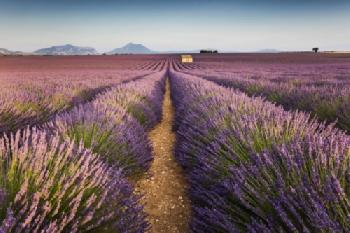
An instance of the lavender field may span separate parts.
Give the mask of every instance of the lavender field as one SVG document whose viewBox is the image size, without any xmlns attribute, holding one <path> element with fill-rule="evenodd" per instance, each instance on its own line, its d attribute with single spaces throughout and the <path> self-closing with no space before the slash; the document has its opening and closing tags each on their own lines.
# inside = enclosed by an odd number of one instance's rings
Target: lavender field
<svg viewBox="0 0 350 233">
<path fill-rule="evenodd" d="M 240 233 L 247 232 L 350 232 L 350 54 L 283 53 L 269 54 L 251 54 L 193 54 L 194 63 L 181 63 L 179 55 L 66 56 L 14 56 L 0 57 L 0 232 L 180 232 Z"/>
<path fill-rule="evenodd" d="M 178 136 L 176 155 L 186 172 L 190 185 L 189 193 L 193 207 L 191 226 L 192 232 L 350 232 L 350 174 L 349 99 L 350 57 L 334 55 L 295 54 L 250 54 L 197 56 L 196 63 L 190 64 L 174 63 L 170 72 L 173 95 L 177 110 L 176 125 Z"/>
</svg>

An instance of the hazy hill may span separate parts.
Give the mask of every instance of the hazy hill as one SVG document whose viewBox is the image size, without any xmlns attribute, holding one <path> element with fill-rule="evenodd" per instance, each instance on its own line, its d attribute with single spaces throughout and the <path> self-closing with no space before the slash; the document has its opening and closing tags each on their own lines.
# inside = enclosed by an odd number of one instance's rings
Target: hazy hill
<svg viewBox="0 0 350 233">
<path fill-rule="evenodd" d="M 110 54 L 147 54 L 156 53 L 153 51 L 141 44 L 128 43 L 128 44 L 120 48 L 117 48 L 107 53 Z"/>
<path fill-rule="evenodd" d="M 40 55 L 95 55 L 99 53 L 94 48 L 90 47 L 82 47 L 76 46 L 69 44 L 65 45 L 59 46 L 54 46 L 47 48 L 43 48 L 36 51 L 33 53 Z"/>
<path fill-rule="evenodd" d="M 4 48 L 0 48 L 0 55 L 24 55 L 24 53 L 19 51 L 11 51 Z"/>
<path fill-rule="evenodd" d="M 279 53 L 280 51 L 276 49 L 260 49 L 262 50 L 258 50 L 257 53 Z"/>
</svg>

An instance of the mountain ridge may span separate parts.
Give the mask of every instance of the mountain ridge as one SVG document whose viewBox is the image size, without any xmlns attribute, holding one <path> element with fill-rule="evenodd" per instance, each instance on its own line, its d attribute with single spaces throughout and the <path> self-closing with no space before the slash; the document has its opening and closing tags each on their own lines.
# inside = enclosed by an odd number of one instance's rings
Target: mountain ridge
<svg viewBox="0 0 350 233">
<path fill-rule="evenodd" d="M 12 51 L 4 48 L 0 48 L 0 55 L 4 56 L 5 55 L 23 55 L 26 54 L 20 51 Z"/>
<path fill-rule="evenodd" d="M 106 53 L 109 54 L 150 54 L 155 53 L 157 52 L 153 51 L 142 44 L 129 43 L 124 46 L 119 48 L 114 49 L 111 51 Z"/>
<path fill-rule="evenodd" d="M 99 54 L 96 49 L 91 47 L 86 47 L 76 46 L 69 44 L 64 45 L 52 46 L 50 47 L 44 48 L 34 51 L 34 54 L 39 55 L 95 55 Z"/>
</svg>

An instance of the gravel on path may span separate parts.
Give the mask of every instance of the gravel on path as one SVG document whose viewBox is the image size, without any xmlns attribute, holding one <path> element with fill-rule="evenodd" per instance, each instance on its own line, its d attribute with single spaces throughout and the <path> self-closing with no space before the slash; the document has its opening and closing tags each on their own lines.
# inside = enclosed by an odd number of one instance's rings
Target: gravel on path
<svg viewBox="0 0 350 233">
<path fill-rule="evenodd" d="M 170 87 L 169 80 L 166 81 L 166 90 L 163 105 L 163 116 L 162 120 L 149 134 L 149 138 L 152 144 L 154 160 L 148 173 L 136 183 L 135 192 L 139 193 L 143 195 L 142 202 L 144 204 L 146 213 L 149 215 L 148 220 L 151 225 L 149 233 L 184 233 L 189 231 L 188 226 L 190 218 L 190 202 L 186 194 L 187 186 L 182 168 L 179 166 L 174 157 L 174 147 L 176 138 L 175 134 L 172 130 L 172 126 L 174 118 L 174 110 L 170 96 Z"/>
</svg>

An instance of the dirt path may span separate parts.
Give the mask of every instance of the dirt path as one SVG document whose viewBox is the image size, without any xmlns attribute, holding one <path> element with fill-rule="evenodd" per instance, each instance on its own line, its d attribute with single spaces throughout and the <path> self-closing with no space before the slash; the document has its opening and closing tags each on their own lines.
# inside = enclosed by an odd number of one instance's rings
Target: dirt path
<svg viewBox="0 0 350 233">
<path fill-rule="evenodd" d="M 182 170 L 175 160 L 173 153 L 175 138 L 175 134 L 172 130 L 172 126 L 174 115 L 174 111 L 170 97 L 170 93 L 169 80 L 167 80 L 166 87 L 166 91 L 163 104 L 163 119 L 149 134 L 149 138 L 153 145 L 154 151 L 154 160 L 149 171 L 144 178 L 137 182 L 135 191 L 144 195 L 142 202 L 145 206 L 145 210 L 149 216 L 149 221 L 151 225 L 150 233 L 183 233 L 188 232 L 188 224 L 190 217 L 190 204 L 185 192 L 187 187 Z"/>
</svg>

